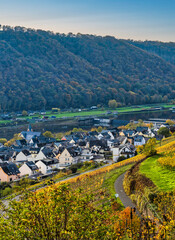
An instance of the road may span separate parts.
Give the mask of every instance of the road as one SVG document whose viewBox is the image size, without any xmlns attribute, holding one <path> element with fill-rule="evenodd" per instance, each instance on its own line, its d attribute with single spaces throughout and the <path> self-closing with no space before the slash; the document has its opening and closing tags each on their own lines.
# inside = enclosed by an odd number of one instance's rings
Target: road
<svg viewBox="0 0 175 240">
<path fill-rule="evenodd" d="M 136 212 L 139 217 L 141 217 L 141 215 L 137 208 L 136 208 L 136 206 L 126 194 L 123 187 L 123 182 L 125 173 L 124 173 L 118 177 L 115 182 L 115 185 L 114 183 L 116 193 L 118 194 L 120 199 L 125 207 L 129 207 L 128 206 L 132 208 L 134 208 L 135 206 L 136 210 Z"/>
</svg>

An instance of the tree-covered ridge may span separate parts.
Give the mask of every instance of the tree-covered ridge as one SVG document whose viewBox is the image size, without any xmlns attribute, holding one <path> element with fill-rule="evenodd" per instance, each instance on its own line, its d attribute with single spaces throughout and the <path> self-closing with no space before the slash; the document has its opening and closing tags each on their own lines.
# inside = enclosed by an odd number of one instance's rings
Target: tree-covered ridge
<svg viewBox="0 0 175 240">
<path fill-rule="evenodd" d="M 165 43 L 157 41 L 147 41 L 141 42 L 143 41 L 139 41 L 125 40 L 131 44 L 151 53 L 155 54 L 174 65 L 175 65 L 175 43 L 173 42 Z"/>
<path fill-rule="evenodd" d="M 98 104 L 106 105 L 110 99 L 114 99 L 124 105 L 135 104 L 161 102 L 165 102 L 169 99 L 174 99 L 175 95 L 175 67 L 164 59 L 142 49 L 128 41 L 122 40 L 118 40 L 111 36 L 103 37 L 90 35 L 56 34 L 40 30 L 27 29 L 19 27 L 12 28 L 7 26 L 2 26 L 0 33 L 0 51 L 1 55 L 0 62 L 0 99 L 1 109 L 8 111 L 9 110 L 36 109 L 56 107 L 62 108 L 73 107 L 86 107 Z"/>
</svg>

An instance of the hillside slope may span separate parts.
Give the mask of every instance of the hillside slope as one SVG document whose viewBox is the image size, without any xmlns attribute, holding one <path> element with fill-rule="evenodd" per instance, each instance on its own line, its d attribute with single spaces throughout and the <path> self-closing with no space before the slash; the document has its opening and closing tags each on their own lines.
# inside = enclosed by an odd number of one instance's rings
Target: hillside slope
<svg viewBox="0 0 175 240">
<path fill-rule="evenodd" d="M 175 43 L 173 42 L 166 43 L 155 41 L 143 41 L 145 42 L 140 41 L 136 41 L 126 40 L 126 42 L 127 42 L 142 49 L 151 53 L 159 56 L 163 59 L 172 64 L 175 65 Z"/>
<path fill-rule="evenodd" d="M 13 28 L 2 26 L 0 33 L 0 50 L 1 54 L 0 63 L 0 99 L 1 109 L 8 111 L 11 110 L 36 109 L 56 107 L 64 108 L 71 107 L 86 107 L 97 104 L 106 105 L 110 99 L 115 99 L 123 105 L 166 101 L 175 97 L 175 66 L 164 59 L 140 48 L 131 43 L 124 40 L 118 40 L 113 37 L 99 37 L 91 35 L 55 34 L 40 30 L 27 29 L 19 27 Z"/>
</svg>

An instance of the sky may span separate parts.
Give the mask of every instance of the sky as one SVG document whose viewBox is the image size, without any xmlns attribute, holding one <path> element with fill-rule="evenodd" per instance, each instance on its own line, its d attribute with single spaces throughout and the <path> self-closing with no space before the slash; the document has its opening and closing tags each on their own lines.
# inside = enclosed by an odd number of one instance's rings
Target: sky
<svg viewBox="0 0 175 240">
<path fill-rule="evenodd" d="M 115 36 L 116 38 L 140 40 L 156 40 L 168 42 L 175 42 L 175 0 L 0 0 L 0 25 L 21 26 L 29 28 L 48 30 L 61 33 L 77 33 L 101 35 L 103 36 L 108 35 Z"/>
</svg>

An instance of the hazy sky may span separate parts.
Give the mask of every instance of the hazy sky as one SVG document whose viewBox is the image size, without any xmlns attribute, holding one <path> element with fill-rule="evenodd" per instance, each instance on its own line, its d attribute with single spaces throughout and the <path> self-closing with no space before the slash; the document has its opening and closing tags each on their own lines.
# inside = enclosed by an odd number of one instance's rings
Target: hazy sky
<svg viewBox="0 0 175 240">
<path fill-rule="evenodd" d="M 66 33 L 70 32 L 77 33 L 86 33 L 100 35 L 112 35 L 118 38 L 134 39 L 141 40 L 146 40 L 175 41 L 175 0 L 0 0 L 0 24 L 4 25 L 19 26 L 23 26 L 33 28 L 38 28 L 46 30 L 50 30 L 55 32 Z"/>
</svg>

